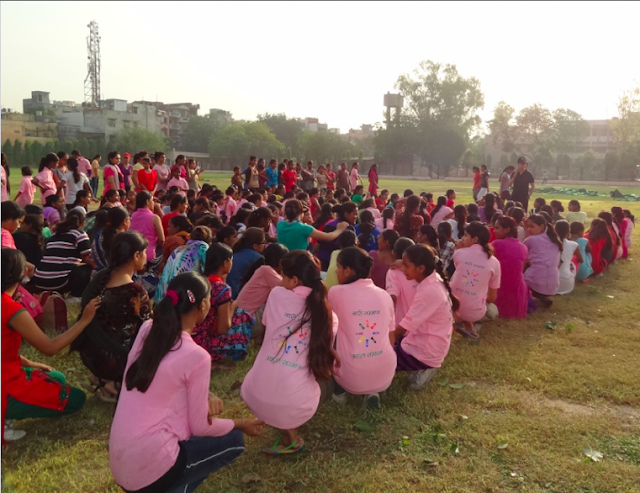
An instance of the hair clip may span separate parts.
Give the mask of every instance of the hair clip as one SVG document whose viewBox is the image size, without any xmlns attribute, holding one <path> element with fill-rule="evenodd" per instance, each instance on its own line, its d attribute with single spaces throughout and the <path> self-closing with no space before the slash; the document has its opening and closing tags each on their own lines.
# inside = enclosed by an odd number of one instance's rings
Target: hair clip
<svg viewBox="0 0 640 493">
<path fill-rule="evenodd" d="M 195 299 L 194 295 L 191 290 L 187 290 L 186 292 L 190 303 L 195 303 Z"/>
</svg>

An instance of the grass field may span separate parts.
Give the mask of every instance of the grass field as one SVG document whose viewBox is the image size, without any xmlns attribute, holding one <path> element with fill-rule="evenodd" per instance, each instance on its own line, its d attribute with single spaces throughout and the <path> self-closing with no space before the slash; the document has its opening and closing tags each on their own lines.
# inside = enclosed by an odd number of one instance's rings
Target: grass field
<svg viewBox="0 0 640 493">
<path fill-rule="evenodd" d="M 374 412 L 360 410 L 361 400 L 351 397 L 346 407 L 327 401 L 313 419 L 300 430 L 307 443 L 307 451 L 296 457 L 266 457 L 258 451 L 273 442 L 277 434 L 267 428 L 263 437 L 247 440 L 247 451 L 237 462 L 209 478 L 197 491 L 208 492 L 457 492 L 562 492 L 599 493 L 640 491 L 640 371 L 637 364 L 640 345 L 637 286 L 640 270 L 637 254 L 640 237 L 636 232 L 631 257 L 612 266 L 602 278 L 579 284 L 571 295 L 555 298 L 552 310 L 540 310 L 521 321 L 498 320 L 483 326 L 482 342 L 474 346 L 456 335 L 442 369 L 424 392 L 407 391 L 406 375 L 398 375 L 390 389 L 382 397 L 383 409 Z M 60 419 L 23 421 L 15 424 L 29 435 L 4 449 L 2 455 L 3 490 L 28 493 L 119 492 L 109 473 L 107 445 L 113 407 L 89 396 L 86 407 L 76 415 Z M 249 415 L 233 385 L 247 373 L 257 352 L 253 348 L 250 357 L 230 372 L 213 372 L 211 389 L 225 401 L 225 417 Z M 471 200 L 469 183 L 444 182 L 382 181 L 393 191 L 424 189 L 438 195 L 448 188 L 458 189 L 458 203 Z M 25 345 L 24 355 L 49 364 L 66 373 L 75 386 L 88 374 L 76 354 L 46 358 Z M 615 202 L 608 198 L 579 198 L 590 217 L 618 203 L 640 214 L 640 203 Z M 585 446 L 602 453 L 605 457 L 597 463 L 585 456 Z M 246 483 L 242 480 L 248 473 L 256 473 L 261 481 Z M 214 184 L 227 185 L 227 178 L 215 174 Z M 546 196 L 567 202 L 571 196 Z"/>
</svg>

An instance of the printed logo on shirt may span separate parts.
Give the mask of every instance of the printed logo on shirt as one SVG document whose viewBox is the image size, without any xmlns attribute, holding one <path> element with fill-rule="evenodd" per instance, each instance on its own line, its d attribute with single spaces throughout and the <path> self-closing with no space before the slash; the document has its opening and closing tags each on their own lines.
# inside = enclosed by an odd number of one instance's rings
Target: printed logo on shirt
<svg viewBox="0 0 640 493">
<path fill-rule="evenodd" d="M 359 327 L 363 330 L 355 332 L 357 336 L 361 336 L 358 340 L 359 345 L 364 343 L 366 349 L 371 345 L 369 344 L 377 344 L 377 341 L 375 337 L 379 336 L 380 332 L 375 330 L 377 323 L 370 324 L 369 320 L 365 320 L 365 324 L 359 322 Z M 370 328 L 371 332 L 368 332 Z"/>
<path fill-rule="evenodd" d="M 465 287 L 471 287 L 471 288 L 475 287 L 479 280 L 480 273 L 477 272 L 473 269 L 465 269 L 465 273 L 463 275 L 462 280 Z"/>
</svg>

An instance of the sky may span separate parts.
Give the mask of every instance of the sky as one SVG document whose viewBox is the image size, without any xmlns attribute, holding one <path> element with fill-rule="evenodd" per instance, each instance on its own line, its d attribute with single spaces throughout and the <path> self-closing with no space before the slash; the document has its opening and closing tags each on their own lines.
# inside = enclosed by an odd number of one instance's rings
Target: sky
<svg viewBox="0 0 640 493">
<path fill-rule="evenodd" d="M 412 72 L 423 59 L 456 65 L 460 75 L 479 78 L 486 103 L 480 114 L 484 120 L 490 119 L 498 102 L 505 101 L 517 110 L 538 102 L 550 109 L 563 107 L 578 111 L 586 120 L 616 117 L 619 94 L 640 82 L 638 26 L 640 2 L 439 2 L 435 3 L 333 2 L 4 2 L 0 2 L 0 94 L 2 107 L 22 112 L 22 99 L 30 97 L 31 90 L 49 91 L 52 100 L 83 101 L 87 62 L 88 22 L 97 20 L 101 37 L 101 90 L 103 98 L 159 100 L 166 103 L 191 102 L 199 104 L 201 116 L 214 107 L 230 111 L 236 119 L 254 120 L 259 113 L 285 113 L 290 117 L 313 117 L 343 131 L 384 120 L 383 94 L 393 89 L 399 75 Z"/>
</svg>

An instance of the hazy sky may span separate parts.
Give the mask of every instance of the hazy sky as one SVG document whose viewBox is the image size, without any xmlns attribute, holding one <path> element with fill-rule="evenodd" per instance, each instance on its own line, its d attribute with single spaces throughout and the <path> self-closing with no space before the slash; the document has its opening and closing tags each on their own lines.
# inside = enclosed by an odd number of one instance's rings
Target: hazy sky
<svg viewBox="0 0 640 493">
<path fill-rule="evenodd" d="M 586 2 L 411 3 L 345 2 L 317 3 L 126 2 L 1 2 L 1 105 L 22 112 L 22 99 L 30 96 L 30 90 L 50 91 L 52 99 L 83 101 L 86 70 L 86 41 L 89 20 L 98 21 L 101 37 L 101 90 L 104 98 L 199 103 L 201 116 L 211 108 L 227 109 L 237 119 L 254 119 L 259 112 L 285 112 L 288 116 L 315 117 L 343 131 L 383 120 L 383 94 L 392 90 L 398 75 L 412 71 L 422 59 L 455 64 L 462 75 L 478 77 L 485 96 L 484 119 L 490 118 L 497 103 L 503 99 L 517 109 L 539 102 L 550 108 L 568 107 L 591 119 L 615 117 L 618 94 L 640 79 L 639 2 Z"/>
</svg>

